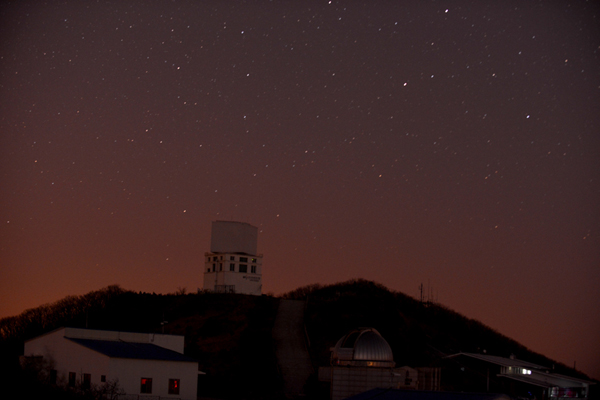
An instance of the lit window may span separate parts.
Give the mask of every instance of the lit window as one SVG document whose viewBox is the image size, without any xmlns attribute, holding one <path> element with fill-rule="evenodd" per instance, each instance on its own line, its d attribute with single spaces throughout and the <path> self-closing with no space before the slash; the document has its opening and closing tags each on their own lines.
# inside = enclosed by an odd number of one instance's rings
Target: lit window
<svg viewBox="0 0 600 400">
<path fill-rule="evenodd" d="M 235 265 L 234 263 L 230 263 L 230 271 L 235 271 Z"/>
<path fill-rule="evenodd" d="M 239 267 L 239 272 L 244 273 L 248 272 L 247 271 L 247 265 L 245 264 L 240 264 Z"/>
<path fill-rule="evenodd" d="M 180 380 L 178 379 L 169 379 L 168 394 L 172 394 L 177 395 L 180 393 Z"/>
<path fill-rule="evenodd" d="M 522 369 L 521 372 L 521 373 L 525 375 L 529 375 L 531 374 L 531 370 L 526 369 Z"/>
<path fill-rule="evenodd" d="M 152 392 L 152 378 L 141 378 L 141 386 L 140 393 L 145 394 L 151 394 Z"/>
</svg>

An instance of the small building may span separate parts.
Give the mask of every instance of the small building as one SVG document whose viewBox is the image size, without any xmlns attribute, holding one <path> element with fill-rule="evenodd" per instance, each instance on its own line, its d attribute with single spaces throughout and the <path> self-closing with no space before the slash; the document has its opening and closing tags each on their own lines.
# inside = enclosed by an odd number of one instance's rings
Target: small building
<svg viewBox="0 0 600 400">
<path fill-rule="evenodd" d="M 25 342 L 24 357 L 45 358 L 52 367 L 51 375 L 55 383 L 84 389 L 117 381 L 120 389 L 129 395 L 192 400 L 197 398 L 198 361 L 184 355 L 184 336 L 149 333 L 137 333 L 69 328 L 61 328 Z"/>
<path fill-rule="evenodd" d="M 440 371 L 436 368 L 412 368 L 408 366 L 396 367 L 391 347 L 375 328 L 360 328 L 351 331 L 340 339 L 332 349 L 330 366 L 319 368 L 319 380 L 330 382 L 331 387 L 330 391 L 332 400 L 341 400 L 375 388 L 416 390 L 420 389 L 439 390 Z"/>
<path fill-rule="evenodd" d="M 257 243 L 258 229 L 248 223 L 229 221 L 214 221 L 212 224 L 210 252 L 205 253 L 205 265 L 203 286 L 204 290 L 222 293 L 238 293 L 256 295 L 262 295 L 262 254 L 257 254 Z"/>
<path fill-rule="evenodd" d="M 588 398 L 590 387 L 594 382 L 579 378 L 571 377 L 555 373 L 552 368 L 517 359 L 514 355 L 506 357 L 485 354 L 469 353 L 458 353 L 447 358 L 456 362 L 455 368 L 458 372 L 452 372 L 450 365 L 446 368 L 455 385 L 455 389 L 503 392 L 514 397 L 548 400 L 555 400 L 569 398 Z"/>
</svg>

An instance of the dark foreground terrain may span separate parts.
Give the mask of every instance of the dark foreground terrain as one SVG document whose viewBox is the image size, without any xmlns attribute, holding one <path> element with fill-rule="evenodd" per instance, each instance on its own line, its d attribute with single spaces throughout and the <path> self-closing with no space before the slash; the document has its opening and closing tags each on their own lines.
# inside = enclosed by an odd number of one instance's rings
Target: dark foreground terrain
<svg viewBox="0 0 600 400">
<path fill-rule="evenodd" d="M 207 398 L 234 399 L 278 399 L 283 397 L 283 386 L 277 365 L 274 343 L 271 333 L 279 302 L 277 297 L 233 294 L 198 293 L 186 294 L 184 290 L 168 295 L 130 292 L 115 285 L 81 296 L 70 296 L 55 303 L 28 310 L 20 315 L 0 320 L 0 385 L 8 390 L 9 398 L 94 398 L 94 393 L 73 394 L 44 384 L 37 371 L 30 370 L 22 371 L 18 363 L 18 356 L 22 354 L 24 341 L 63 326 L 127 331 L 156 332 L 185 335 L 185 353 L 199 361 L 199 369 L 207 374 L 199 377 L 199 396 Z M 328 398 L 328 386 L 317 381 L 316 370 L 329 364 L 330 348 L 350 329 L 358 327 L 375 327 L 391 345 L 397 366 L 439 366 L 443 368 L 442 390 L 455 390 L 452 365 L 445 356 L 461 352 L 486 353 L 507 357 L 511 354 L 534 363 L 554 366 L 555 372 L 588 379 L 585 375 L 536 353 L 474 320 L 469 319 L 438 304 L 423 303 L 401 293 L 391 291 L 381 285 L 366 280 L 355 280 L 327 286 L 313 285 L 297 289 L 282 296 L 288 299 L 304 300 L 306 305 L 304 320 L 314 372 L 305 391 L 310 398 Z"/>
</svg>

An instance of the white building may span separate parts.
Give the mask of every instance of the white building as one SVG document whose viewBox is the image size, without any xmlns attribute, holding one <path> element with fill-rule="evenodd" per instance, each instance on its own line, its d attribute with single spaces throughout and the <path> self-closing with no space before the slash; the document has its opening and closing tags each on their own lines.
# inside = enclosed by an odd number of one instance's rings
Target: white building
<svg viewBox="0 0 600 400">
<path fill-rule="evenodd" d="M 43 357 L 51 362 L 53 369 L 51 373 L 56 381 L 71 386 L 87 387 L 117 380 L 120 387 L 128 395 L 135 395 L 142 399 L 146 396 L 191 400 L 197 398 L 198 362 L 183 354 L 184 336 L 147 333 L 136 333 L 68 328 L 62 328 L 25 342 L 24 357 Z"/>
<path fill-rule="evenodd" d="M 205 253 L 204 290 L 227 293 L 238 293 L 256 295 L 262 295 L 262 254 L 257 254 L 257 228 L 247 223 L 228 221 L 214 221 L 212 224 L 210 252 Z"/>
</svg>

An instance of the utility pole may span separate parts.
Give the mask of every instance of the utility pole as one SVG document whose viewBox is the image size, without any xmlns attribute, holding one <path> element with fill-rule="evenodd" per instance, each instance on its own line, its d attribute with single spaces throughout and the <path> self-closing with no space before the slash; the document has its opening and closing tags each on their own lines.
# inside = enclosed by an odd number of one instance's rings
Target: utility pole
<svg viewBox="0 0 600 400">
<path fill-rule="evenodd" d="M 163 335 L 164 333 L 165 325 L 168 324 L 168 321 L 165 320 L 165 315 L 163 310 L 163 316 L 161 324 L 160 322 L 161 326 Z"/>
</svg>

